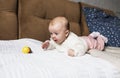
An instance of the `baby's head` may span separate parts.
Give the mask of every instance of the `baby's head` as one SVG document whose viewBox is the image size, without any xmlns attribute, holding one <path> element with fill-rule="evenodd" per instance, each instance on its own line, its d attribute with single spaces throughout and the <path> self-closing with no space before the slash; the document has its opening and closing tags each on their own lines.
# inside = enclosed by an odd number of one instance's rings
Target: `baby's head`
<svg viewBox="0 0 120 78">
<path fill-rule="evenodd" d="M 60 44 L 64 42 L 68 36 L 69 34 L 69 29 L 70 29 L 68 20 L 64 17 L 57 17 L 55 18 L 50 22 L 49 27 L 49 31 L 51 35 L 50 35 L 53 40 L 58 44 Z"/>
</svg>

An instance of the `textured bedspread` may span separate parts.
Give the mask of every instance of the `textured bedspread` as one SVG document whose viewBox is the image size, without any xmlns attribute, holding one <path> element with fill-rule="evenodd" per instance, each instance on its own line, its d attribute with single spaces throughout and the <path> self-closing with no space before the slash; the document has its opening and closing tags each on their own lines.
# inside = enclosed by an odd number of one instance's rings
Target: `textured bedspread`
<svg viewBox="0 0 120 78">
<path fill-rule="evenodd" d="M 103 59 L 108 61 L 118 68 L 120 71 L 120 48 L 118 47 L 107 47 L 106 46 L 105 51 L 104 51 L 90 50 L 89 52 L 91 53 L 89 54 L 95 57 Z"/>
<path fill-rule="evenodd" d="M 94 57 L 88 54 L 85 55 L 81 57 L 70 57 L 63 53 L 58 52 L 55 50 L 49 51 L 51 50 L 45 51 L 40 48 L 40 46 L 41 42 L 36 40 L 30 39 L 19 39 L 21 40 L 4 41 L 0 41 L 0 78 L 120 78 L 120 73 L 118 69 L 112 64 L 110 62 L 103 59 Z M 26 45 L 30 46 L 33 52 L 34 53 L 28 54 L 24 54 L 21 52 L 21 48 L 25 45 Z"/>
</svg>

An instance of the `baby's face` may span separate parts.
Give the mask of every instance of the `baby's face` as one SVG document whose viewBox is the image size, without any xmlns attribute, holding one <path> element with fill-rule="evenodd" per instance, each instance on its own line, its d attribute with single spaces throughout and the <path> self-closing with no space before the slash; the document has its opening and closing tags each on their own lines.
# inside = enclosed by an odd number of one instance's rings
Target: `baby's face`
<svg viewBox="0 0 120 78">
<path fill-rule="evenodd" d="M 64 42 L 64 41 L 67 37 L 69 33 L 69 32 L 66 28 L 66 27 L 59 23 L 57 23 L 51 26 L 50 24 L 49 29 L 50 35 L 53 40 L 58 44 L 60 44 Z"/>
</svg>

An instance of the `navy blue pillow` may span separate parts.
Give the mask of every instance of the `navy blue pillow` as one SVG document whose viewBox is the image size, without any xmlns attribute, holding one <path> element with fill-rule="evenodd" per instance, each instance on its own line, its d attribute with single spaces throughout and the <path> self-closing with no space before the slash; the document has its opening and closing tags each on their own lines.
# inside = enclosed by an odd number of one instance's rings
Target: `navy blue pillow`
<svg viewBox="0 0 120 78">
<path fill-rule="evenodd" d="M 89 31 L 92 32 L 96 31 L 101 33 L 103 35 L 108 38 L 108 43 L 106 43 L 106 46 L 120 47 L 120 19 L 118 17 L 109 15 L 110 14 L 106 14 L 103 10 L 95 8 L 86 7 L 84 8 L 83 9 L 86 19 L 86 21 L 88 25 Z"/>
</svg>

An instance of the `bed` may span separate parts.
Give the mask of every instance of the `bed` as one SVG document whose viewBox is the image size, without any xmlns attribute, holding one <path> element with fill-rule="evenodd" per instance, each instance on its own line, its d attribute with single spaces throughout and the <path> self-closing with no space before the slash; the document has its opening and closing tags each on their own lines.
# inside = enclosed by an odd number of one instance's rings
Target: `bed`
<svg viewBox="0 0 120 78">
<path fill-rule="evenodd" d="M 120 77 L 120 73 L 117 67 L 108 61 L 97 57 L 94 57 L 89 54 L 85 54 L 84 56 L 80 57 L 71 57 L 67 56 L 64 52 L 62 53 L 55 50 L 51 50 L 45 51 L 41 48 L 40 49 L 41 45 L 42 42 L 34 39 L 28 38 L 24 38 L 22 39 L 6 41 L 0 41 L 0 77 L 3 78 L 118 78 Z M 23 54 L 21 50 L 24 45 L 25 47 L 25 45 L 29 46 L 31 48 L 32 52 L 31 54 Z M 113 58 L 114 60 L 115 61 L 119 62 L 118 61 Z M 112 59 L 108 57 L 108 58 L 112 60 Z M 111 49 L 107 50 L 110 51 L 110 50 Z"/>
<path fill-rule="evenodd" d="M 29 1 L 25 0 L 20 0 L 16 3 L 16 0 L 11 0 L 11 2 L 9 2 L 9 7 L 8 5 L 6 9 L 1 9 L 1 8 L 5 8 L 5 6 L 1 4 L 0 12 L 0 21 L 0 54 L 0 78 L 120 78 L 120 54 L 119 37 L 120 37 L 118 33 L 120 32 L 119 29 L 120 27 L 118 23 L 112 22 L 105 24 L 97 23 L 96 25 L 96 21 L 92 23 L 91 19 L 88 19 L 89 14 L 88 13 L 92 14 L 90 10 L 94 10 L 95 14 L 96 15 L 92 17 L 92 21 L 95 16 L 95 20 L 101 20 L 102 18 L 101 19 L 97 19 L 99 14 L 104 15 L 100 17 L 102 17 L 107 16 L 107 20 L 108 20 L 108 15 L 106 15 L 106 13 L 111 15 L 114 16 L 113 12 L 109 10 L 103 9 L 96 12 L 97 9 L 102 9 L 95 6 L 92 6 L 84 3 L 78 2 L 80 3 L 73 2 L 66 0 L 33 0 Z M 61 15 L 67 17 L 70 22 L 71 30 L 80 36 L 84 35 L 88 35 L 91 32 L 96 30 L 93 24 L 98 27 L 102 27 L 101 29 L 97 28 L 97 30 L 101 30 L 100 32 L 107 36 L 108 36 L 109 33 L 102 32 L 103 28 L 108 26 L 104 26 L 102 25 L 106 25 L 110 26 L 114 24 L 118 25 L 117 29 L 110 30 L 112 31 L 114 30 L 118 32 L 113 34 L 112 32 L 112 35 L 116 34 L 112 41 L 111 41 L 111 36 L 109 37 L 109 44 L 106 44 L 104 51 L 100 51 L 93 49 L 94 50 L 89 50 L 84 56 L 78 57 L 72 57 L 68 56 L 66 52 L 60 52 L 55 49 L 53 50 L 43 50 L 41 47 L 42 42 L 47 39 L 49 38 L 49 33 L 47 29 L 49 21 L 54 17 L 56 16 L 60 16 Z M 22 53 L 22 48 L 25 46 L 29 46 L 32 52 L 27 54 Z M 115 18 L 114 22 L 115 21 L 120 19 L 114 17 L 111 19 Z M 13 8 L 13 4 L 17 7 L 17 9 Z M 118 40 L 116 45 L 115 43 L 116 38 Z M 12 13 L 15 12 L 19 14 L 14 15 L 12 15 L 16 13 Z M 10 9 L 11 6 L 13 10 L 8 10 Z M 7 12 L 5 11 L 1 11 L 3 10 L 7 10 Z M 16 4 L 19 4 L 19 5 L 16 6 Z M 5 15 L 5 18 L 2 17 Z M 9 19 L 9 18 L 13 18 L 14 19 Z M 51 7 L 55 7 L 54 9 Z M 15 11 L 18 10 L 18 12 Z M 7 22 L 9 23 L 4 23 Z"/>
</svg>

